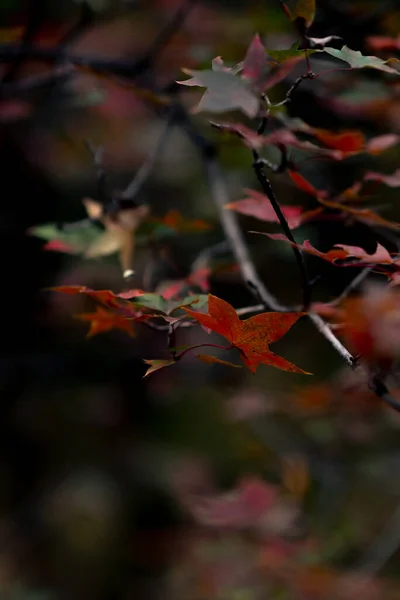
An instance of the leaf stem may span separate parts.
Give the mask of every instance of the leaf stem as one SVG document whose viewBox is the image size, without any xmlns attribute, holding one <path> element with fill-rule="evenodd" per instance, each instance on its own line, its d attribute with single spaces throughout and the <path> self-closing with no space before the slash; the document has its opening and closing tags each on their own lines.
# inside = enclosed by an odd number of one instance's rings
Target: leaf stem
<svg viewBox="0 0 400 600">
<path fill-rule="evenodd" d="M 232 345 L 228 346 L 224 346 L 216 344 L 209 343 L 205 343 L 203 344 L 199 344 L 191 346 L 182 351 L 180 354 L 176 354 L 172 357 L 177 361 L 181 359 L 185 354 L 192 350 L 203 347 L 213 347 L 219 349 L 226 350 L 230 350 L 236 347 Z"/>
</svg>

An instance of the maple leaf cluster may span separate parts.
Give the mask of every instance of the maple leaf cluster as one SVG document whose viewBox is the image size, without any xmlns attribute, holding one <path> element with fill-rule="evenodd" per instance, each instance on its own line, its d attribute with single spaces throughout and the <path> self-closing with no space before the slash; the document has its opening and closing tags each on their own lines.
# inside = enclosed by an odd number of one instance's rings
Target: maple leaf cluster
<svg viewBox="0 0 400 600">
<path fill-rule="evenodd" d="M 50 289 L 69 295 L 82 294 L 92 298 L 97 304 L 95 312 L 77 315 L 78 319 L 89 322 L 90 326 L 88 337 L 117 328 L 134 337 L 133 323 L 161 320 L 174 327 L 184 325 L 186 317 L 190 317 L 208 329 L 226 338 L 230 344 L 224 350 L 238 349 L 241 357 L 246 366 L 254 373 L 260 363 L 287 371 L 305 373 L 302 369 L 270 351 L 269 344 L 276 342 L 291 328 L 304 313 L 262 313 L 242 321 L 233 307 L 225 301 L 210 294 L 206 297 L 193 295 L 179 301 L 170 300 L 164 296 L 144 292 L 140 290 L 133 290 L 119 294 L 115 294 L 108 290 L 95 291 L 82 286 L 61 286 Z M 149 366 L 146 375 L 167 366 L 173 365 L 188 351 L 203 345 L 183 348 L 180 354 L 174 354 L 169 360 L 145 360 Z M 203 362 L 238 366 L 213 356 L 198 355 Z M 199 305 L 208 303 L 208 315 L 186 307 Z"/>
</svg>

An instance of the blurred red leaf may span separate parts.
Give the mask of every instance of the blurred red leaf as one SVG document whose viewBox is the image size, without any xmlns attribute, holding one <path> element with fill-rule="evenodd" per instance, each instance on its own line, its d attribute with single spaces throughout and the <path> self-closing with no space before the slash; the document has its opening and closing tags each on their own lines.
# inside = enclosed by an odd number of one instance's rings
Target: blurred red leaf
<svg viewBox="0 0 400 600">
<path fill-rule="evenodd" d="M 400 169 L 398 169 L 391 175 L 386 175 L 382 173 L 372 172 L 367 172 L 364 177 L 364 181 L 376 181 L 384 184 L 390 187 L 400 187 Z"/>
<path fill-rule="evenodd" d="M 211 229 L 212 225 L 206 221 L 199 219 L 188 219 L 176 210 L 171 208 L 163 217 L 154 219 L 157 222 L 161 223 L 169 228 L 179 232 L 186 232 L 205 231 Z"/>
<path fill-rule="evenodd" d="M 262 517 L 272 509 L 277 500 L 278 492 L 276 487 L 258 479 L 249 477 L 241 480 L 237 488 L 231 492 L 221 494 L 205 495 L 198 498 L 194 498 L 189 507 L 198 521 L 204 525 L 213 526 L 235 528 L 247 528 L 253 526 L 259 522 Z"/>
<path fill-rule="evenodd" d="M 0 123 L 7 123 L 24 119 L 28 117 L 32 111 L 31 105 L 27 102 L 20 100 L 16 100 L 0 100 Z"/>
<path fill-rule="evenodd" d="M 392 38 L 385 36 L 369 36 L 367 39 L 367 43 L 369 47 L 374 51 L 378 52 L 393 51 L 400 50 L 400 35 L 396 38 Z"/>
<path fill-rule="evenodd" d="M 100 333 L 109 331 L 114 329 L 118 329 L 127 333 L 133 338 L 135 334 L 132 325 L 132 321 L 123 316 L 116 313 L 116 312 L 105 309 L 101 307 L 96 307 L 96 312 L 92 313 L 87 313 L 75 316 L 77 319 L 90 322 L 90 329 L 87 337 L 89 338 Z"/>
<path fill-rule="evenodd" d="M 398 357 L 400 352 L 400 293 L 397 289 L 374 285 L 370 285 L 363 295 L 346 299 L 336 310 L 334 321 L 340 325 L 340 330 L 352 352 L 357 355 L 361 355 L 367 363 L 376 365 L 386 370 L 390 368 L 394 357 Z"/>
<path fill-rule="evenodd" d="M 183 309 L 205 327 L 225 337 L 233 346 L 239 350 L 243 361 L 250 370 L 254 373 L 260 363 L 267 364 L 283 370 L 288 371 L 308 374 L 285 359 L 269 351 L 268 345 L 279 340 L 304 313 L 300 312 L 294 313 L 263 313 L 241 321 L 233 307 L 223 300 L 210 294 L 208 306 L 209 314 L 200 313 L 187 308 Z"/>
<path fill-rule="evenodd" d="M 115 294 L 110 290 L 93 290 L 84 286 L 71 285 L 48 288 L 49 290 L 70 295 L 82 294 L 87 296 L 102 305 L 119 313 L 125 318 L 134 318 L 139 317 L 142 313 L 127 299 L 143 294 L 142 290 L 131 290 L 128 292 L 123 292 L 120 294 Z"/>
<path fill-rule="evenodd" d="M 344 131 L 340 133 L 337 133 L 322 129 L 315 129 L 312 134 L 322 143 L 328 147 L 342 151 L 345 154 L 362 151 L 365 145 L 365 136 L 359 131 Z"/>
<path fill-rule="evenodd" d="M 75 254 L 75 250 L 71 246 L 66 243 L 59 240 L 52 240 L 48 242 L 43 246 L 43 250 L 48 251 L 52 251 L 66 253 Z"/>
</svg>

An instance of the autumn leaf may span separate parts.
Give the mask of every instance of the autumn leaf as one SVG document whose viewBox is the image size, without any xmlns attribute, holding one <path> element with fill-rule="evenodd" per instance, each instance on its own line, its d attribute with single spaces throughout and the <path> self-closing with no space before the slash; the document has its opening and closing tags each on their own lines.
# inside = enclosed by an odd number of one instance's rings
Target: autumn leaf
<svg viewBox="0 0 400 600">
<path fill-rule="evenodd" d="M 276 504 L 279 500 L 278 488 L 255 477 L 245 477 L 239 483 L 236 489 L 223 493 L 214 493 L 202 494 L 198 498 L 194 497 L 189 508 L 198 522 L 205 526 L 224 527 L 239 529 L 250 527 L 260 522 Z"/>
<path fill-rule="evenodd" d="M 225 205 L 225 209 L 233 210 L 242 214 L 252 216 L 263 221 L 279 223 L 279 220 L 267 197 L 258 191 L 247 188 L 244 190 L 248 197 Z M 301 221 L 300 216 L 303 208 L 295 206 L 282 206 L 281 209 L 291 228 L 298 227 Z"/>
<path fill-rule="evenodd" d="M 316 8 L 316 4 L 315 0 L 298 0 L 296 5 L 291 14 L 291 20 L 294 21 L 298 19 L 303 19 L 306 26 L 308 29 L 312 24 L 315 16 Z"/>
<path fill-rule="evenodd" d="M 192 76 L 190 80 L 176 82 L 182 85 L 191 86 L 206 87 L 207 89 L 195 110 L 195 112 L 205 111 L 218 113 L 235 110 L 240 110 L 249 117 L 253 118 L 259 113 L 260 101 L 253 93 L 249 87 L 248 82 L 230 72 L 218 70 L 193 70 L 183 69 L 183 72 Z"/>
<path fill-rule="evenodd" d="M 362 182 L 357 182 L 339 194 L 339 196 L 332 200 L 327 198 L 328 194 L 327 191 L 317 189 L 306 179 L 300 173 L 289 170 L 289 176 L 299 189 L 315 197 L 319 203 L 328 208 L 334 210 L 350 215 L 361 222 L 378 225 L 384 227 L 392 229 L 398 229 L 400 224 L 393 222 L 382 217 L 371 209 L 367 208 L 360 208 L 348 205 L 343 203 L 361 199 L 361 192 Z M 303 217 L 306 215 L 303 212 Z"/>
<path fill-rule="evenodd" d="M 288 130 L 292 132 L 298 131 L 309 135 L 315 138 L 326 147 L 336 151 L 336 153 L 331 157 L 337 160 L 342 160 L 347 157 L 353 155 L 363 152 L 373 155 L 378 155 L 400 142 L 400 136 L 396 134 L 385 134 L 377 136 L 367 140 L 362 132 L 355 130 L 345 130 L 338 133 L 328 130 L 319 128 L 315 128 L 303 122 L 299 122 L 295 119 L 293 124 L 289 124 Z"/>
<path fill-rule="evenodd" d="M 208 302 L 208 295 L 191 295 L 181 299 L 171 299 L 170 297 L 166 298 L 162 295 L 153 293 L 144 293 L 133 300 L 133 304 L 138 307 L 147 309 L 152 311 L 156 311 L 160 317 L 167 316 L 179 309 L 189 306 L 194 305 L 199 308 L 203 307 Z"/>
<path fill-rule="evenodd" d="M 367 39 L 367 43 L 369 47 L 374 51 L 381 52 L 387 52 L 387 51 L 391 52 L 400 50 L 400 35 L 398 35 L 397 38 L 392 38 L 385 36 L 369 36 Z"/>
<path fill-rule="evenodd" d="M 251 216 L 257 219 L 268 222 L 279 223 L 279 220 L 267 197 L 264 194 L 252 189 L 244 189 L 249 197 L 225 205 L 225 209 L 233 210 L 241 214 Z M 301 207 L 295 206 L 288 206 L 282 205 L 281 209 L 291 229 L 295 229 L 306 222 L 318 216 L 323 210 L 321 207 L 313 210 L 303 212 Z"/>
<path fill-rule="evenodd" d="M 96 312 L 92 313 L 87 313 L 75 316 L 77 319 L 90 322 L 90 329 L 87 337 L 89 338 L 95 335 L 115 329 L 119 329 L 127 333 L 133 338 L 135 334 L 132 325 L 132 320 L 131 320 L 110 310 L 105 309 L 101 307 L 96 307 Z"/>
<path fill-rule="evenodd" d="M 68 253 L 80 254 L 84 253 L 86 249 L 103 235 L 103 231 L 97 226 L 89 222 L 82 225 L 79 223 L 71 227 L 62 227 L 52 223 L 40 225 L 28 229 L 27 233 L 44 240 L 47 240 L 51 247 L 44 247 L 44 249 L 55 250 L 62 252 L 67 252 L 68 247 Z M 61 250 L 64 246 L 65 250 Z"/>
<path fill-rule="evenodd" d="M 128 277 L 134 273 L 133 263 L 135 248 L 135 238 L 136 232 L 140 224 L 149 214 L 149 207 L 145 205 L 129 208 L 125 208 L 112 212 L 104 212 L 103 205 L 89 198 L 84 198 L 83 203 L 90 218 L 98 220 L 103 223 L 106 231 L 86 249 L 85 254 L 86 258 L 92 258 L 109 255 L 118 252 L 121 266 L 124 277 Z"/>
<path fill-rule="evenodd" d="M 366 68 L 372 68 L 392 74 L 400 75 L 400 73 L 394 68 L 389 66 L 386 61 L 374 56 L 365 56 L 359 51 L 355 51 L 345 46 L 340 49 L 325 47 L 323 51 L 332 56 L 349 64 L 351 68 L 355 69 Z"/>
<path fill-rule="evenodd" d="M 281 7 L 284 13 L 288 19 L 292 20 L 292 15 L 291 11 L 287 5 L 282 1 L 284 0 L 279 0 Z"/>
<path fill-rule="evenodd" d="M 149 367 L 143 377 L 146 377 L 155 372 L 163 368 L 174 365 L 176 361 L 172 359 L 162 359 L 146 360 L 146 358 L 143 362 L 150 366 Z"/>
<path fill-rule="evenodd" d="M 183 232 L 187 233 L 191 232 L 204 231 L 211 229 L 212 225 L 206 221 L 199 219 L 188 219 L 181 214 L 178 210 L 170 209 L 164 216 L 160 218 L 153 218 L 153 221 L 160 223 L 168 228 L 178 232 Z"/>
<path fill-rule="evenodd" d="M 239 350 L 242 358 L 248 368 L 254 373 L 260 363 L 267 364 L 286 371 L 302 373 L 307 373 L 285 359 L 271 352 L 268 348 L 268 344 L 278 341 L 304 313 L 300 312 L 294 313 L 262 313 L 244 320 L 240 320 L 234 308 L 227 302 L 209 293 L 208 314 L 201 313 L 185 308 L 186 313 L 207 328 L 225 337 L 233 346 Z"/>
<path fill-rule="evenodd" d="M 354 207 L 335 201 L 326 199 L 321 197 L 317 197 L 318 201 L 325 206 L 332 209 L 337 210 L 350 215 L 362 222 L 370 223 L 392 229 L 399 229 L 400 224 L 385 219 L 376 213 L 371 209 L 365 208 L 363 209 Z"/>
<path fill-rule="evenodd" d="M 379 243 L 375 252 L 370 255 L 366 251 L 359 247 L 340 244 L 336 244 L 334 248 L 325 253 L 318 250 L 307 240 L 300 244 L 296 244 L 288 240 L 286 236 L 282 234 L 272 234 L 261 232 L 250 232 L 253 233 L 258 233 L 266 236 L 272 239 L 283 241 L 298 248 L 303 251 L 323 259 L 338 266 L 358 266 L 356 265 L 392 264 L 393 260 L 388 251 L 382 246 Z M 343 261 L 350 258 L 357 258 L 360 263 L 351 262 L 338 264 L 337 261 Z"/>
<path fill-rule="evenodd" d="M 376 181 L 384 184 L 390 187 L 400 187 L 400 169 L 397 169 L 393 174 L 387 175 L 382 173 L 372 172 L 367 172 L 364 176 L 364 181 Z"/>
<path fill-rule="evenodd" d="M 366 145 L 365 152 L 366 152 L 372 155 L 378 155 L 400 142 L 400 136 L 396 134 L 382 134 L 384 135 L 377 136 L 369 140 Z"/>
<path fill-rule="evenodd" d="M 251 148 L 259 149 L 265 146 L 269 146 L 273 145 L 280 146 L 290 146 L 300 150 L 314 152 L 326 156 L 335 160 L 342 160 L 344 156 L 342 151 L 328 148 L 323 148 L 307 140 L 300 140 L 293 132 L 288 129 L 284 128 L 277 130 L 266 136 L 258 135 L 256 131 L 240 123 L 217 123 L 213 122 L 210 124 L 220 131 L 230 133 L 238 136 Z"/>
<path fill-rule="evenodd" d="M 132 290 L 118 294 L 114 294 L 111 290 L 95 290 L 85 287 L 87 286 L 71 285 L 64 285 L 55 287 L 47 288 L 48 291 L 52 291 L 69 295 L 73 295 L 82 294 L 92 299 L 101 305 L 118 312 L 128 318 L 132 318 L 136 317 L 140 314 L 132 302 L 129 302 L 128 299 L 145 293 L 141 290 Z"/>
<path fill-rule="evenodd" d="M 295 185 L 304 192 L 316 197 L 322 196 L 326 196 L 327 192 L 323 190 L 319 190 L 314 186 L 302 175 L 296 171 L 288 170 L 288 174 Z"/>
<path fill-rule="evenodd" d="M 247 50 L 243 65 L 242 76 L 247 79 L 256 84 L 264 75 L 267 69 L 266 51 L 261 41 L 260 37 L 257 33 L 253 38 Z"/>
</svg>

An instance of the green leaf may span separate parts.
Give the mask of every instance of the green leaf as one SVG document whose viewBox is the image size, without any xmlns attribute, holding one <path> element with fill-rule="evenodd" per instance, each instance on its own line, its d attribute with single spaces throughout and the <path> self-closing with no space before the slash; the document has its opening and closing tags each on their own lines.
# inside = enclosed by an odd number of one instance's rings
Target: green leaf
<svg viewBox="0 0 400 600">
<path fill-rule="evenodd" d="M 208 305 L 208 294 L 201 294 L 199 295 L 192 295 L 188 296 L 181 300 L 173 301 L 170 305 L 168 312 L 170 314 L 175 311 L 185 306 L 191 306 L 193 305 L 196 310 L 204 307 Z"/>
<path fill-rule="evenodd" d="M 134 299 L 133 303 L 136 306 L 158 311 L 165 314 L 168 314 L 168 302 L 160 295 L 152 293 L 146 293 Z"/>
<path fill-rule="evenodd" d="M 374 56 L 365 56 L 359 51 L 355 51 L 344 45 L 341 50 L 325 47 L 323 51 L 334 57 L 348 63 L 353 68 L 371 68 L 390 73 L 399 75 L 400 72 L 386 64 L 390 61 L 386 61 Z"/>
<path fill-rule="evenodd" d="M 172 359 L 158 359 L 154 360 L 144 360 L 143 362 L 150 366 L 149 367 L 146 372 L 144 376 L 145 377 L 149 376 L 152 373 L 166 367 L 174 365 L 176 361 Z"/>
<path fill-rule="evenodd" d="M 235 110 L 240 110 L 250 118 L 254 118 L 258 114 L 260 103 L 259 99 L 249 88 L 247 82 L 230 72 L 223 70 L 205 70 L 201 71 L 189 70 L 184 69 L 185 73 L 193 77 L 185 81 L 178 81 L 178 83 L 183 85 L 204 87 L 208 88 L 196 108 L 196 112 L 205 111 L 216 113 L 220 113 Z"/>
<path fill-rule="evenodd" d="M 291 14 L 292 21 L 300 18 L 304 20 L 307 28 L 311 26 L 315 17 L 316 7 L 316 0 L 298 0 L 297 4 Z"/>
<path fill-rule="evenodd" d="M 77 254 L 84 253 L 87 248 L 103 234 L 103 230 L 92 224 L 68 228 L 61 228 L 56 224 L 45 224 L 29 228 L 28 233 L 42 239 L 49 241 L 57 241 L 68 245 Z"/>
<path fill-rule="evenodd" d="M 298 42 L 295 42 L 289 49 L 273 50 L 267 49 L 267 53 L 275 62 L 280 63 L 290 59 L 300 57 L 304 57 L 305 53 L 304 50 L 300 50 Z M 312 54 L 315 51 L 311 50 L 307 50 L 308 55 Z"/>
</svg>

